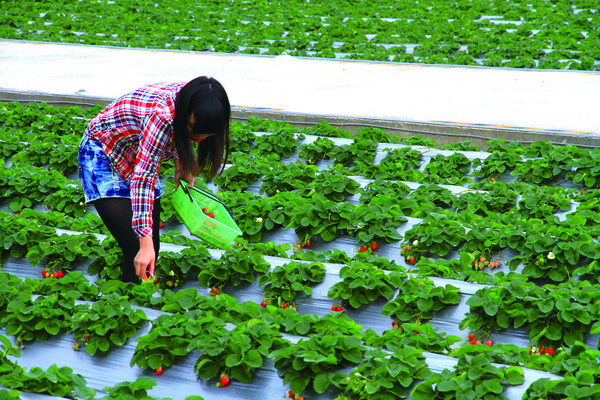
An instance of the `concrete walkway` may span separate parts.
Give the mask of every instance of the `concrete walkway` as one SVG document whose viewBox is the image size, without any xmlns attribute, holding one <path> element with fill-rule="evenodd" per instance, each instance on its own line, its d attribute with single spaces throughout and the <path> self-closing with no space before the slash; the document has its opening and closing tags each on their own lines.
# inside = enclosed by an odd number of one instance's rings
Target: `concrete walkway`
<svg viewBox="0 0 600 400">
<path fill-rule="evenodd" d="M 470 134 L 476 129 L 499 133 L 518 132 L 522 136 L 541 132 L 558 134 L 565 143 L 565 137 L 587 138 L 595 142 L 596 135 L 600 135 L 600 73 L 550 70 L 529 70 L 332 60 L 283 56 L 258 56 L 92 46 L 7 40 L 0 40 L 0 99 L 14 98 L 65 99 L 87 100 L 112 99 L 143 84 L 162 81 L 188 80 L 200 75 L 213 76 L 222 82 L 228 92 L 231 103 L 237 111 L 264 112 L 271 115 L 303 116 L 319 122 L 320 118 L 342 121 L 374 121 L 398 126 L 455 128 Z"/>
</svg>

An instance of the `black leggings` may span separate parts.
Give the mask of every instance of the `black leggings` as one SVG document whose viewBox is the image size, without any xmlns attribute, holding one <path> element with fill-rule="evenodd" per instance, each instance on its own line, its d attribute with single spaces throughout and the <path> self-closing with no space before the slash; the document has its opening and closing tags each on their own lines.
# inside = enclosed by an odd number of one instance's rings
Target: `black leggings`
<svg viewBox="0 0 600 400">
<path fill-rule="evenodd" d="M 123 252 L 124 262 L 122 266 L 122 272 L 121 281 L 128 282 L 139 283 L 139 278 L 136 274 L 134 260 L 140 248 L 139 241 L 132 227 L 132 219 L 133 215 L 131 198 L 103 198 L 92 202 L 98 213 L 109 231 L 113 236 Z M 158 257 L 160 246 L 160 211 L 161 213 L 160 199 L 155 199 L 154 203 L 152 216 L 153 232 L 153 242 L 156 258 Z"/>
</svg>

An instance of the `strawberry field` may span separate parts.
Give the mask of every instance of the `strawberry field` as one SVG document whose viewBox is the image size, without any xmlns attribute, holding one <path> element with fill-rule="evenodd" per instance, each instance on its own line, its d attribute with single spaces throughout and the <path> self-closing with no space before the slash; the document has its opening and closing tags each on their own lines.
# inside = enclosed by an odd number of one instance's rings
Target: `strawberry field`
<svg viewBox="0 0 600 400">
<path fill-rule="evenodd" d="M 7 39 L 44 41 L 113 46 L 245 54 L 290 55 L 294 56 L 436 64 L 479 65 L 495 67 L 594 70 L 600 70 L 599 9 L 597 0 L 536 0 L 446 1 L 434 0 L 402 1 L 381 0 L 371 2 L 290 0 L 285 2 L 163 0 L 158 2 L 144 2 L 129 0 L 60 0 L 41 2 L 30 0 L 7 0 L 0 3 L 0 37 Z"/>
<path fill-rule="evenodd" d="M 137 399 L 288 398 L 290 392 L 305 399 L 473 399 L 477 398 L 540 399 L 598 399 L 600 311 L 599 255 L 598 246 L 600 151 L 535 141 L 531 146 L 490 140 L 484 152 L 468 141 L 440 146 L 426 138 L 391 135 L 375 127 L 362 127 L 356 136 L 324 122 L 300 129 L 288 123 L 254 118 L 232 122 L 232 153 L 226 170 L 217 180 L 198 184 L 211 189 L 230 207 L 243 234 L 229 250 L 219 250 L 190 235 L 177 218 L 171 205 L 174 165 L 163 165 L 160 172 L 167 193 L 163 200 L 161 249 L 156 280 L 137 285 L 120 283 L 120 251 L 92 209 L 86 206 L 77 181 L 76 153 L 84 126 L 101 108 L 54 107 L 47 104 L 0 103 L 0 142 L 6 163 L 0 168 L 1 228 L 0 316 L 2 353 L 0 398 L 33 398 L 30 393 L 80 399 Z"/>
</svg>

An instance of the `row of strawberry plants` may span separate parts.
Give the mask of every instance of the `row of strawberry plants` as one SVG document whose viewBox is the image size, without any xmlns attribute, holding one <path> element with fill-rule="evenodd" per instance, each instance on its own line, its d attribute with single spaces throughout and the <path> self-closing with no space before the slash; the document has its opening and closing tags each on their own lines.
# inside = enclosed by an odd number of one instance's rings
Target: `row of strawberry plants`
<svg viewBox="0 0 600 400">
<path fill-rule="evenodd" d="M 594 32 L 598 25 L 597 7 L 593 2 L 580 0 L 575 3 L 562 1 L 550 5 L 543 1 L 505 3 L 497 1 L 475 5 L 462 0 L 451 4 L 430 0 L 400 5 L 385 0 L 375 5 L 351 5 L 338 1 L 322 4 L 291 1 L 282 8 L 267 4 L 233 3 L 223 8 L 219 2 L 207 2 L 200 5 L 188 1 L 163 3 L 160 14 L 153 5 L 102 2 L 81 5 L 75 11 L 69 2 L 41 10 L 32 2 L 25 2 L 19 8 L 1 7 L 2 14 L 0 35 L 5 38 L 101 45 L 233 53 L 307 56 L 388 61 L 498 66 L 524 68 L 558 68 L 598 70 L 598 35 Z M 155 31 L 143 28 L 149 18 L 156 21 L 161 28 Z M 103 15 L 102 21 L 93 21 L 93 15 Z"/>
</svg>

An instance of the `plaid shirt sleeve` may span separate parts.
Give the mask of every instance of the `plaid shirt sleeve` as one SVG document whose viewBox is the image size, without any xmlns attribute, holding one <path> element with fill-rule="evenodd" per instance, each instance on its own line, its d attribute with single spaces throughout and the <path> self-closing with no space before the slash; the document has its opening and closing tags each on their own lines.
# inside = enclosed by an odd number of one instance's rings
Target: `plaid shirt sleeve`
<svg viewBox="0 0 600 400">
<path fill-rule="evenodd" d="M 169 138 L 170 126 L 170 120 L 167 116 L 156 113 L 147 116 L 143 119 L 141 128 L 138 154 L 131 178 L 130 183 L 133 212 L 132 226 L 138 237 L 152 236 L 152 211 L 154 200 L 153 192 L 158 173 L 162 155 L 166 144 Z"/>
</svg>

